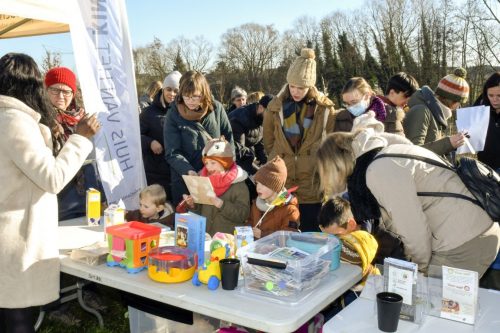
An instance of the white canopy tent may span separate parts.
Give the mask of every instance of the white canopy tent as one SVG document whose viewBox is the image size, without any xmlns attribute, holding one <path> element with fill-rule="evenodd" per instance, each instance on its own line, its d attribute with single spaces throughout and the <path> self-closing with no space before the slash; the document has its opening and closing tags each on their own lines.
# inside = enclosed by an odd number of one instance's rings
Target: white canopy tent
<svg viewBox="0 0 500 333">
<path fill-rule="evenodd" d="M 0 5 L 0 46 L 2 38 L 9 38 L 66 32 L 70 31 L 78 77 L 87 113 L 96 113 L 103 127 L 95 138 L 96 158 L 108 203 L 115 203 L 122 198 L 128 210 L 138 208 L 138 194 L 145 185 L 145 178 L 142 160 L 135 79 L 127 17 L 124 0 L 1 0 Z"/>
<path fill-rule="evenodd" d="M 70 31 L 69 25 L 64 23 L 51 22 L 47 21 L 10 15 L 0 14 L 0 39 L 23 37 L 59 33 L 64 33 Z"/>
</svg>

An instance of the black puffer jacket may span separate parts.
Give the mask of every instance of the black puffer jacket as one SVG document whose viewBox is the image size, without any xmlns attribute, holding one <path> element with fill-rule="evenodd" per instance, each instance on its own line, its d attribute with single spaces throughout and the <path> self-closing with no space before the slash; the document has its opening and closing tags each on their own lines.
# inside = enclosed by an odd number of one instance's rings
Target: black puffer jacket
<svg viewBox="0 0 500 333">
<path fill-rule="evenodd" d="M 258 103 L 253 103 L 236 109 L 228 115 L 233 132 L 234 141 L 236 150 L 236 162 L 246 171 L 252 175 L 258 170 L 253 164 L 254 160 L 258 160 L 258 164 L 262 165 L 267 162 L 267 156 L 264 150 L 263 141 L 263 129 L 262 125 L 263 119 L 263 114 L 257 115 Z"/>
<path fill-rule="evenodd" d="M 165 159 L 164 151 L 159 154 L 154 154 L 150 146 L 152 141 L 155 140 L 159 142 L 163 147 L 164 143 L 164 138 L 163 129 L 166 115 L 168 109 L 168 105 L 164 106 L 162 103 L 162 90 L 160 90 L 155 97 L 151 105 L 145 109 L 140 115 L 140 129 L 141 137 L 142 153 L 145 171 L 148 184 L 152 184 L 157 183 L 163 186 L 167 190 L 169 189 L 170 175 L 170 168 Z"/>
</svg>

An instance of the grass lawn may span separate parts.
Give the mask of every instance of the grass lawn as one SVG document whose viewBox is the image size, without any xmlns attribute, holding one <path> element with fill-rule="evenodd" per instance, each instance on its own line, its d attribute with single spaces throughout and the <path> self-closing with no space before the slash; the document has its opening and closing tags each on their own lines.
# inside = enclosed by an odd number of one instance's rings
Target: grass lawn
<svg viewBox="0 0 500 333">
<path fill-rule="evenodd" d="M 70 326 L 56 320 L 51 320 L 48 313 L 46 314 L 42 324 L 38 332 L 43 333 L 125 333 L 130 331 L 129 326 L 129 321 L 127 315 L 127 308 L 122 302 L 119 291 L 99 284 L 96 288 L 101 300 L 107 307 L 106 311 L 101 311 L 104 321 L 104 328 L 100 328 L 96 317 L 85 311 L 81 308 L 77 300 L 70 301 L 67 311 L 72 313 L 75 317 L 81 319 L 81 323 L 77 326 Z"/>
</svg>

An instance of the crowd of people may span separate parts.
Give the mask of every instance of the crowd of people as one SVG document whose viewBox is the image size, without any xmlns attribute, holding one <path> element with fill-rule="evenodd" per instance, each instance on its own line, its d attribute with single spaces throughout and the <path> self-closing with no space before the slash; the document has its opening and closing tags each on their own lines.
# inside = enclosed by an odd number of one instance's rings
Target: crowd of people
<svg viewBox="0 0 500 333">
<path fill-rule="evenodd" d="M 207 231 L 212 235 L 217 232 L 233 233 L 235 226 L 250 225 L 257 239 L 279 230 L 302 231 L 321 231 L 337 235 L 343 242 L 342 260 L 361 266 L 364 277 L 378 272 L 374 264 L 392 253 L 418 264 L 419 270 L 425 273 L 429 265 L 444 265 L 477 271 L 480 277 L 490 271 L 500 246 L 500 228 L 482 208 L 460 198 L 420 197 L 416 192 L 451 192 L 473 197 L 456 173 L 404 155 L 415 155 L 438 161 L 444 158 L 454 162 L 456 149 L 465 143 L 466 133 L 449 133 L 449 123 L 455 110 L 467 102 L 469 91 L 465 70 L 459 69 L 441 79 L 435 89 L 419 85 L 410 74 L 399 72 L 391 77 L 384 92 L 379 93 L 362 77 L 351 77 L 341 91 L 343 106 L 338 107 L 316 87 L 316 64 L 314 50 L 305 48 L 290 66 L 282 89 L 274 95 L 257 92 L 249 94 L 237 85 L 232 91 L 228 108 L 215 99 L 205 76 L 198 71 L 170 72 L 162 82 L 153 82 L 141 98 L 140 129 L 143 160 L 148 187 L 141 192 L 140 209 L 127 214 L 127 219 L 172 224 L 172 212 L 186 208 L 207 217 Z M 43 78 L 34 60 L 27 55 L 10 53 L 0 58 L 0 123 L 6 131 L 0 149 L 1 180 L 4 187 L 0 217 L 1 263 L 10 269 L 0 272 L 0 331 L 31 332 L 36 307 L 56 300 L 59 296 L 59 274 L 56 235 L 58 219 L 84 215 L 77 203 L 84 203 L 83 193 L 86 188 L 101 186 L 92 155 L 92 137 L 101 126 L 94 116 L 89 116 L 78 103 L 76 75 L 65 67 L 52 68 Z M 500 171 L 500 72 L 495 72 L 486 81 L 483 92 L 475 104 L 489 106 L 491 112 L 484 150 L 477 154 L 477 159 Z M 208 177 L 216 193 L 209 204 L 196 204 L 184 181 L 183 175 Z"/>
</svg>

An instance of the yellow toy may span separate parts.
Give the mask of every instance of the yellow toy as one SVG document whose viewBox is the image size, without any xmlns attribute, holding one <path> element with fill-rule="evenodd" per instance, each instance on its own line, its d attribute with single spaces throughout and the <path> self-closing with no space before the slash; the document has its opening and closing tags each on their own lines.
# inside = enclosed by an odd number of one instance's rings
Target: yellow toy
<svg viewBox="0 0 500 333">
<path fill-rule="evenodd" d="M 158 282 L 171 283 L 183 282 L 191 279 L 197 268 L 197 254 L 191 250 L 172 246 L 163 246 L 165 247 L 154 248 L 149 254 L 148 274 L 150 278 Z"/>
<path fill-rule="evenodd" d="M 221 274 L 219 260 L 229 257 L 231 249 L 229 244 L 224 242 L 220 240 L 212 240 L 210 247 L 210 258 L 205 261 L 204 267 L 199 269 L 194 275 L 192 279 L 192 284 L 199 287 L 202 283 L 207 285 L 209 290 L 216 290 L 220 283 L 221 278 Z"/>
</svg>

